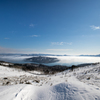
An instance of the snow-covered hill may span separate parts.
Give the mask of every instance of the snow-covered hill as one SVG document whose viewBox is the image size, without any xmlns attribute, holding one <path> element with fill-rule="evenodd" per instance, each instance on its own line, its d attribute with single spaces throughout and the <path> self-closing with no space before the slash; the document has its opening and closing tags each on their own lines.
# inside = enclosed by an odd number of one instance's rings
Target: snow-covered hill
<svg viewBox="0 0 100 100">
<path fill-rule="evenodd" d="M 0 100 L 100 100 L 100 64 L 96 64 L 98 65 L 92 65 L 74 69 L 73 71 L 71 70 L 67 70 L 63 72 L 58 73 L 53 75 L 43 75 L 42 73 L 33 71 L 31 72 L 25 72 L 21 70 L 13 69 L 2 66 L 0 66 L 0 85 L 1 83 L 0 90 Z M 4 81 L 9 81 L 9 83 L 7 84 L 3 84 Z M 18 82 L 15 85 L 14 81 Z M 27 82 L 24 81 L 26 80 Z M 24 82 L 21 82 L 22 81 Z"/>
</svg>

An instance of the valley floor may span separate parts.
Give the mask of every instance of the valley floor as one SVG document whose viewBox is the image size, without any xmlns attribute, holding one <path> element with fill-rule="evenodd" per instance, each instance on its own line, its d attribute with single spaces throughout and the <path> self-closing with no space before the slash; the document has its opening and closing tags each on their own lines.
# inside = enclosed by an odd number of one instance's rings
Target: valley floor
<svg viewBox="0 0 100 100">
<path fill-rule="evenodd" d="M 0 66 L 0 100 L 100 100 L 100 64 L 96 64 L 98 65 L 93 65 L 82 67 L 77 68 L 72 70 L 68 70 L 52 75 L 44 75 L 43 73 L 34 71 L 28 71 L 26 72 L 21 70 L 9 68 L 8 67 Z"/>
</svg>

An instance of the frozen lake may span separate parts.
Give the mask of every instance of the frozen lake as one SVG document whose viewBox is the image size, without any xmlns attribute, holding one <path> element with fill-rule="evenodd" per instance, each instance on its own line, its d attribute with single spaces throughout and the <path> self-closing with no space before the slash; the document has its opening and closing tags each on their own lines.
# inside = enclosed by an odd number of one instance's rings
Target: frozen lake
<svg viewBox="0 0 100 100">
<path fill-rule="evenodd" d="M 93 63 L 100 62 L 100 57 L 88 57 L 84 56 L 86 57 L 80 56 L 47 56 L 53 58 L 57 58 L 60 60 L 58 62 L 45 64 L 46 65 L 52 66 L 53 65 L 64 65 L 68 66 L 81 64 L 86 63 Z M 15 56 L 0 56 L 0 61 L 5 61 L 15 63 L 33 63 L 31 62 L 27 62 L 23 61 L 27 58 L 30 58 L 34 56 L 21 56 L 17 55 Z"/>
</svg>

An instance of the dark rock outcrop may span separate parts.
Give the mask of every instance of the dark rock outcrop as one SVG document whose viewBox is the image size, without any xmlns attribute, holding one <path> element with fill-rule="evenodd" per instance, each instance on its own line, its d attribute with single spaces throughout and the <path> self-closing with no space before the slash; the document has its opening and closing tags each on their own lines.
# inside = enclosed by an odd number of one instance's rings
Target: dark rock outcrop
<svg viewBox="0 0 100 100">
<path fill-rule="evenodd" d="M 38 56 L 40 57 L 34 57 L 25 59 L 25 61 L 27 61 L 39 63 L 52 63 L 60 61 L 56 58 L 46 57 Z"/>
</svg>

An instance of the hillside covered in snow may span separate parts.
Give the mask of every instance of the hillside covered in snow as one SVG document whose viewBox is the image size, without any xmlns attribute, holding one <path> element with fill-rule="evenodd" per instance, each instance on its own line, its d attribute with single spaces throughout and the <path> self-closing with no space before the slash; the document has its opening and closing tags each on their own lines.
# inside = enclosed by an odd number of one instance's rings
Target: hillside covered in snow
<svg viewBox="0 0 100 100">
<path fill-rule="evenodd" d="M 81 67 L 76 68 L 72 70 L 72 69 L 65 70 L 65 71 L 49 75 L 45 75 L 44 73 L 37 71 L 24 71 L 20 69 L 10 68 L 7 67 L 2 65 L 1 67 L 0 65 L 0 100 L 100 100 L 100 64 L 94 64 L 92 65 Z M 4 63 L 4 65 L 7 65 L 7 63 Z"/>
</svg>

